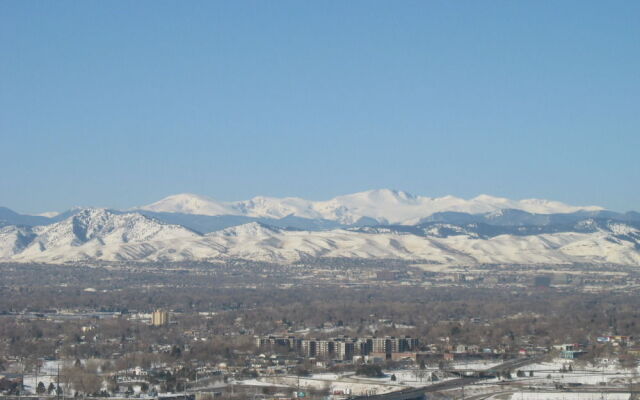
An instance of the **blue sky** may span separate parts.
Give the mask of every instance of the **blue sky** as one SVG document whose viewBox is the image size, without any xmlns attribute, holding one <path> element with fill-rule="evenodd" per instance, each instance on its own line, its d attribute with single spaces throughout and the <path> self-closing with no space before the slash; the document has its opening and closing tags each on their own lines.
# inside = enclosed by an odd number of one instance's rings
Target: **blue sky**
<svg viewBox="0 0 640 400">
<path fill-rule="evenodd" d="M 24 212 L 62 210 L 78 204 L 124 208 L 147 203 L 173 193 L 194 192 L 225 200 L 239 200 L 257 195 L 296 196 L 317 199 L 374 188 L 394 188 L 428 196 L 455 195 L 469 198 L 484 193 L 515 198 L 541 197 L 577 204 L 599 204 L 615 210 L 640 209 L 640 3 L 636 1 L 260 1 L 6 1 L 0 2 L 0 142 L 1 155 L 0 204 Z"/>
</svg>

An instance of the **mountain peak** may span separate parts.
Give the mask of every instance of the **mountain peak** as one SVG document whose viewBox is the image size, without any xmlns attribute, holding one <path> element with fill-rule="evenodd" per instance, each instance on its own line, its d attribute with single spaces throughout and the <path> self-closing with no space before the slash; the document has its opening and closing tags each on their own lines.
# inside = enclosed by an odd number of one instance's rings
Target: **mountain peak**
<svg viewBox="0 0 640 400">
<path fill-rule="evenodd" d="M 106 208 L 98 207 L 87 207 L 85 208 L 81 208 L 76 211 L 76 216 L 89 217 L 102 217 L 111 215 L 116 214 L 115 212 Z"/>
<path fill-rule="evenodd" d="M 233 210 L 223 203 L 215 200 L 206 196 L 189 193 L 182 193 L 168 196 L 156 202 L 146 206 L 141 207 L 139 209 L 156 212 L 164 212 L 207 215 L 216 215 L 235 214 Z"/>
<path fill-rule="evenodd" d="M 186 193 L 167 197 L 155 203 L 140 208 L 155 212 L 197 214 L 213 216 L 228 215 L 262 218 L 273 218 L 278 219 L 290 216 L 312 219 L 322 219 L 347 224 L 353 224 L 362 219 L 371 219 L 384 224 L 413 224 L 435 213 L 444 212 L 460 212 L 474 214 L 493 212 L 504 209 L 512 209 L 537 214 L 570 213 L 583 210 L 594 211 L 603 209 L 595 206 L 572 206 L 556 201 L 536 199 L 513 200 L 506 198 L 482 194 L 468 200 L 452 196 L 434 198 L 414 195 L 403 191 L 382 188 L 338 196 L 326 201 L 313 201 L 295 197 L 278 198 L 274 197 L 257 196 L 249 200 L 233 202 L 219 202 L 209 197 Z"/>
<path fill-rule="evenodd" d="M 482 201 L 489 202 L 507 202 L 510 201 L 506 198 L 494 196 L 486 194 L 480 194 L 473 198 L 472 200 Z"/>
<path fill-rule="evenodd" d="M 338 229 L 318 231 L 280 229 L 256 221 L 202 235 L 182 226 L 160 221 L 134 212 L 124 212 L 100 208 L 85 208 L 59 222 L 35 227 L 7 226 L 0 228 L 0 259 L 25 262 L 132 261 L 178 261 L 232 258 L 274 262 L 293 262 L 313 257 L 392 258 L 410 260 L 432 260 L 440 263 L 467 265 L 478 263 L 559 264 L 580 262 L 637 265 L 640 261 L 640 224 L 595 217 L 585 220 L 581 214 L 548 216 L 517 210 L 501 209 L 485 214 L 472 215 L 461 213 L 450 222 L 445 219 L 414 226 L 383 226 L 348 230 Z M 427 210 L 440 208 L 494 206 L 463 199 L 418 197 L 406 204 L 393 201 L 366 201 L 357 196 L 342 201 L 310 202 L 300 199 L 283 201 L 283 206 L 309 206 L 311 211 L 346 219 L 361 215 L 374 215 L 378 218 L 392 217 L 404 221 Z M 377 191 L 375 195 L 390 196 L 395 199 L 396 193 L 391 191 Z M 559 218 L 560 225 L 547 225 L 553 218 Z M 575 226 L 567 229 L 568 221 L 574 221 Z"/>
<path fill-rule="evenodd" d="M 348 195 L 342 196 L 340 197 L 347 197 L 351 196 L 356 197 L 363 197 L 371 200 L 384 201 L 392 200 L 395 201 L 404 201 L 411 200 L 415 199 L 415 196 L 407 192 L 393 189 L 381 188 L 383 189 L 374 189 Z"/>
</svg>

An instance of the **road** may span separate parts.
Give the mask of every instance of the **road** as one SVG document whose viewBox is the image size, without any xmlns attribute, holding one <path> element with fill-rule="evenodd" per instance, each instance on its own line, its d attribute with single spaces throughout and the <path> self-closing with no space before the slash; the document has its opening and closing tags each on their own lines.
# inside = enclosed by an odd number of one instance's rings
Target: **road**
<svg viewBox="0 0 640 400">
<path fill-rule="evenodd" d="M 489 377 L 466 377 L 450 380 L 424 387 L 423 388 L 425 392 L 435 392 L 444 390 L 448 390 L 456 388 L 470 385 L 488 378 Z M 487 369 L 478 371 L 479 375 L 486 374 L 490 374 L 494 371 L 496 371 L 516 369 L 538 361 L 543 357 L 539 356 L 537 357 L 526 357 L 528 358 L 510 360 L 497 366 Z"/>
</svg>

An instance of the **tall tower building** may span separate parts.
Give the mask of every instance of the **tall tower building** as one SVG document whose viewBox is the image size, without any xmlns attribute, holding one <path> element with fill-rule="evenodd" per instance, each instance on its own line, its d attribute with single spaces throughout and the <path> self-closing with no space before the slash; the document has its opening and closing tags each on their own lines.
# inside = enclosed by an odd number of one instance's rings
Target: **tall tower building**
<svg viewBox="0 0 640 400">
<path fill-rule="evenodd" d="M 161 326 L 168 325 L 169 321 L 168 314 L 166 311 L 157 309 L 153 312 L 151 321 L 153 326 Z"/>
</svg>

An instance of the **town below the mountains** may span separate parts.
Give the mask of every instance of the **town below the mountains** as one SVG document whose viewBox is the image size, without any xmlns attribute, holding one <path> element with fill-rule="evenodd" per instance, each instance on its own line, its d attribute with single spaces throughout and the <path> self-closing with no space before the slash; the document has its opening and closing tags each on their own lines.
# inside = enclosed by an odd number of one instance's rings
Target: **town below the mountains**
<svg viewBox="0 0 640 400">
<path fill-rule="evenodd" d="M 364 396 L 386 398 L 560 399 L 633 399 L 638 389 L 640 272 L 636 267 L 617 265 L 484 264 L 452 267 L 393 259 L 324 258 L 293 264 L 259 262 L 237 259 L 212 262 L 101 262 L 66 264 L 0 263 L 0 393 L 8 399 L 86 397 L 189 399 L 282 399 L 286 398 L 343 399 Z"/>
</svg>

